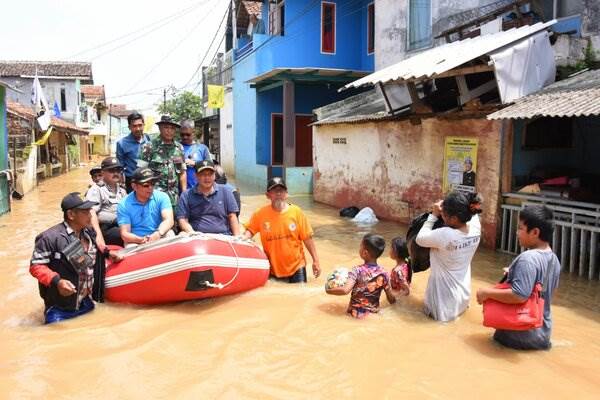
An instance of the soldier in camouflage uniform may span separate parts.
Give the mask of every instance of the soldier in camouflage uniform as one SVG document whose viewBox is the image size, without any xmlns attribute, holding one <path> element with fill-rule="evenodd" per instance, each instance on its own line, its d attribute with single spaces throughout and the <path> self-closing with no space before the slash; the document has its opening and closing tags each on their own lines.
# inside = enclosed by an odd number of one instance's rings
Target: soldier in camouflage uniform
<svg viewBox="0 0 600 400">
<path fill-rule="evenodd" d="M 140 150 L 140 159 L 148 163 L 148 167 L 160 175 L 155 188 L 164 192 L 169 196 L 173 208 L 177 206 L 180 189 L 183 191 L 187 189 L 186 174 L 186 166 L 184 162 L 184 151 L 182 145 L 178 142 L 174 140 L 176 129 L 181 126 L 175 122 L 168 116 L 162 116 L 160 121 L 156 124 L 159 126 L 160 134 L 157 138 L 144 144 Z"/>
</svg>

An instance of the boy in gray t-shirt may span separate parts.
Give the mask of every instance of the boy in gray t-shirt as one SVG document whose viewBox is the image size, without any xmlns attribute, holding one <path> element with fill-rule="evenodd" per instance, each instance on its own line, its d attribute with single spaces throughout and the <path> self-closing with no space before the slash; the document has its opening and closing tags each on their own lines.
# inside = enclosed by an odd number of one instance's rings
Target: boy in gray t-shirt
<svg viewBox="0 0 600 400">
<path fill-rule="evenodd" d="M 486 288 L 479 289 L 477 293 L 477 301 L 481 304 L 488 299 L 510 304 L 522 303 L 530 297 L 536 282 L 544 284 L 542 296 L 545 302 L 544 307 L 544 320 L 541 328 L 524 331 L 496 330 L 494 339 L 505 346 L 517 349 L 549 349 L 551 345 L 550 339 L 552 326 L 551 311 L 551 302 L 554 290 L 558 287 L 560 271 L 560 264 L 549 244 L 552 238 L 553 227 L 552 220 L 552 213 L 546 206 L 527 206 L 520 214 L 517 235 L 520 245 L 528 249 L 517 257 L 510 265 L 507 275 L 507 282 L 511 284 L 511 288 L 506 289 Z"/>
</svg>

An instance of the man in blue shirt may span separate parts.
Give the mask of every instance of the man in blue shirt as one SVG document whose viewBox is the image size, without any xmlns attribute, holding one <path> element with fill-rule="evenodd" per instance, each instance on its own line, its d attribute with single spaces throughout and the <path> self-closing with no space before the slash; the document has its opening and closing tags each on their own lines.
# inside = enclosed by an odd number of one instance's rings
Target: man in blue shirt
<svg viewBox="0 0 600 400">
<path fill-rule="evenodd" d="M 197 184 L 184 192 L 180 197 L 177 210 L 178 223 L 181 230 L 189 233 L 196 232 L 225 234 L 237 236 L 241 233 L 237 217 L 238 207 L 231 189 L 215 183 L 215 167 L 211 160 L 202 160 L 195 165 Z"/>
<path fill-rule="evenodd" d="M 128 116 L 128 124 L 131 133 L 117 142 L 116 151 L 116 156 L 120 164 L 124 167 L 125 183 L 127 193 L 131 193 L 132 189 L 131 180 L 134 172 L 137 168 L 137 161 L 139 158 L 139 151 L 142 144 L 150 141 L 149 135 L 143 133 L 144 129 L 144 117 L 136 111 Z"/>
<path fill-rule="evenodd" d="M 196 143 L 194 139 L 195 135 L 195 130 L 194 121 L 190 120 L 185 120 L 181 122 L 180 134 L 182 146 L 183 144 L 185 161 L 187 168 L 187 187 L 190 188 L 197 183 L 195 174 L 196 174 L 194 167 L 197 162 L 205 160 L 211 160 L 210 153 L 208 147 L 201 143 Z"/>
<path fill-rule="evenodd" d="M 154 241 L 166 236 L 175 235 L 171 230 L 174 223 L 171 201 L 166 193 L 154 189 L 157 177 L 150 168 L 138 168 L 132 176 L 132 186 L 134 191 L 125 197 L 119 204 L 117 210 L 117 219 L 123 241 L 126 245 L 133 244 L 142 244 Z"/>
</svg>

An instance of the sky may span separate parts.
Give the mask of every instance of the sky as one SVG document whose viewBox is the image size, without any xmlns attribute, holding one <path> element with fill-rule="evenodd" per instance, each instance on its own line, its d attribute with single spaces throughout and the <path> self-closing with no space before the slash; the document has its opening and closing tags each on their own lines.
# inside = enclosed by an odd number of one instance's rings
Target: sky
<svg viewBox="0 0 600 400">
<path fill-rule="evenodd" d="M 0 60 L 70 61 L 91 61 L 95 85 L 104 85 L 108 103 L 127 104 L 129 108 L 150 114 L 155 112 L 156 106 L 163 98 L 163 87 L 171 85 L 180 88 L 189 83 L 185 89 L 200 95 L 199 74 L 193 75 L 204 56 L 208 53 L 204 66 L 211 61 L 219 44 L 222 52 L 224 23 L 210 50 L 209 46 L 227 9 L 229 0 L 104 0 L 98 1 L 76 0 L 28 0 L 12 1 L 2 0 L 2 21 L 0 25 Z"/>
</svg>

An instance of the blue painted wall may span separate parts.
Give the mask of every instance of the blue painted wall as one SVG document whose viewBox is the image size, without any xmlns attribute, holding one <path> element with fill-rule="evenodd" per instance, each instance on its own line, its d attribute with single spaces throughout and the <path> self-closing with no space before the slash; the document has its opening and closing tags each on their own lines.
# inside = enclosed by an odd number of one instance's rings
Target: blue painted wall
<svg viewBox="0 0 600 400">
<path fill-rule="evenodd" d="M 373 72 L 374 64 L 374 54 L 367 55 L 367 6 L 373 0 L 332 0 L 336 5 L 336 54 L 321 54 L 321 2 L 312 0 L 285 0 L 285 36 L 253 35 L 253 48 L 258 49 L 255 55 L 260 60 L 257 64 L 257 75 L 279 67 L 312 67 L 349 69 Z M 268 30 L 268 3 L 263 2 L 263 20 Z"/>
<path fill-rule="evenodd" d="M 267 165 L 271 164 L 271 117 L 273 113 L 282 113 L 283 91 L 281 86 L 274 89 L 257 93 L 257 126 L 256 158 L 257 163 Z M 339 85 L 325 85 L 295 84 L 295 114 L 310 115 L 314 109 L 322 106 L 342 99 L 347 94 L 337 92 Z"/>
<path fill-rule="evenodd" d="M 596 174 L 600 174 L 600 163 L 597 162 L 597 154 L 600 147 L 600 117 L 583 117 L 579 118 L 574 118 L 574 128 L 573 147 L 565 149 L 522 150 L 523 136 L 523 132 L 525 124 L 523 121 L 515 121 L 514 130 L 513 166 L 513 175 L 528 175 L 532 169 L 538 166 L 562 167 L 566 167 L 581 173 Z"/>
<path fill-rule="evenodd" d="M 254 186 L 263 186 L 268 174 L 267 166 L 271 164 L 271 113 L 282 113 L 282 87 L 263 92 L 258 92 L 250 87 L 247 81 L 275 68 L 334 68 L 372 72 L 374 67 L 374 54 L 367 55 L 367 6 L 373 0 L 334 1 L 336 5 L 336 51 L 333 55 L 321 53 L 321 2 L 310 0 L 285 0 L 285 36 L 253 35 L 253 52 L 237 57 L 233 69 L 233 90 L 235 161 L 236 180 Z M 297 84 L 295 91 L 295 114 L 311 114 L 313 109 L 339 100 L 349 95 L 336 93 L 339 85 L 319 85 Z M 312 175 L 305 168 L 297 173 L 305 179 L 300 186 L 304 188 L 311 185 Z M 268 31 L 268 5 L 266 0 L 263 4 L 263 20 Z M 238 44 L 238 49 L 247 43 L 242 41 Z"/>
</svg>

